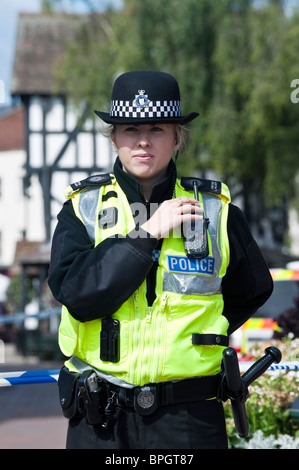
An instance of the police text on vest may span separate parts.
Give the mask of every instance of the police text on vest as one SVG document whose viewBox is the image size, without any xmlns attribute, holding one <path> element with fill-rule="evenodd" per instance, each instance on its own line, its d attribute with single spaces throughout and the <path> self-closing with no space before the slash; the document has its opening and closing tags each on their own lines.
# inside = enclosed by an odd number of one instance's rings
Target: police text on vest
<svg viewBox="0 0 299 470">
<path fill-rule="evenodd" d="M 209 257 L 202 259 L 191 258 L 179 256 L 174 256 L 168 255 L 167 258 L 169 271 L 178 273 L 199 274 L 213 275 L 214 273 L 215 260 L 213 257 Z"/>
</svg>

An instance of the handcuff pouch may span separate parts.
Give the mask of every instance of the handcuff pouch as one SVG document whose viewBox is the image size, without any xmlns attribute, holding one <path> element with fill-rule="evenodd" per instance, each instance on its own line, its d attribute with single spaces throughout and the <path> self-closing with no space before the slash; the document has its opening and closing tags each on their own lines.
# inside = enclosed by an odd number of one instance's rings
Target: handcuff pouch
<svg viewBox="0 0 299 470">
<path fill-rule="evenodd" d="M 69 371 L 64 365 L 60 371 L 58 381 L 59 395 L 60 403 L 62 410 L 64 416 L 69 419 L 82 415 L 82 406 L 79 394 L 79 379 L 81 374 Z"/>
</svg>

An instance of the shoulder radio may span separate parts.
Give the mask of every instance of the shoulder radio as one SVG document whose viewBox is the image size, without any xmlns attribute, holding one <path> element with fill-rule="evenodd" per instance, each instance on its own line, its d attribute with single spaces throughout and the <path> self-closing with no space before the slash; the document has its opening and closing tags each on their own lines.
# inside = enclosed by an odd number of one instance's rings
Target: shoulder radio
<svg viewBox="0 0 299 470">
<path fill-rule="evenodd" d="M 208 238 L 208 232 L 209 219 L 204 217 L 200 220 L 194 220 L 187 222 L 183 222 L 183 229 L 184 245 L 187 256 L 193 258 L 203 258 L 207 257 L 209 253 Z M 192 184 L 192 188 L 194 192 L 194 198 L 199 201 L 198 192 L 198 182 L 195 178 L 188 181 L 188 186 Z"/>
</svg>

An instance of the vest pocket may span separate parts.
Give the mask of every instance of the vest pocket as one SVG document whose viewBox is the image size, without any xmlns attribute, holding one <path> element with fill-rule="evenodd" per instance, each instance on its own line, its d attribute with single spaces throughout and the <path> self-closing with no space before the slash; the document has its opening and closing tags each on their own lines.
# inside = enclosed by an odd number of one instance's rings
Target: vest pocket
<svg viewBox="0 0 299 470">
<path fill-rule="evenodd" d="M 227 332 L 228 326 L 228 320 L 221 314 L 223 306 L 222 298 L 219 295 L 212 298 L 203 297 L 199 299 L 190 298 L 184 300 L 178 301 L 174 298 L 171 304 L 168 325 L 167 343 L 165 367 L 165 380 L 178 379 L 195 376 L 208 375 L 212 375 L 217 374 L 220 370 L 222 357 L 223 345 Z M 193 335 L 203 335 L 200 337 L 206 339 L 199 344 L 194 344 Z M 221 339 L 220 344 L 216 343 L 218 335 Z M 205 341 L 211 339 L 214 341 Z"/>
</svg>

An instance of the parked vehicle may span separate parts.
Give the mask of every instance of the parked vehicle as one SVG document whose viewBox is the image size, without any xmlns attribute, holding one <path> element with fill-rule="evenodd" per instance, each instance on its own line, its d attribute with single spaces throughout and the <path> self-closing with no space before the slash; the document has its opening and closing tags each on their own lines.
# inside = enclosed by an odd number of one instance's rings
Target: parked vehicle
<svg viewBox="0 0 299 470">
<path fill-rule="evenodd" d="M 296 315 L 296 311 L 299 307 L 299 269 L 272 269 L 270 270 L 274 283 L 274 289 L 272 295 L 264 305 L 256 312 L 254 316 L 250 319 L 236 332 L 232 336 L 232 346 L 239 350 L 246 353 L 250 344 L 254 342 L 271 340 L 274 337 L 279 337 L 286 333 L 285 328 L 286 321 L 281 316 Z M 298 319 L 299 321 L 299 310 L 298 311 Z M 299 322 L 297 320 L 298 327 L 299 329 Z M 289 326 L 291 332 L 291 326 Z"/>
</svg>

